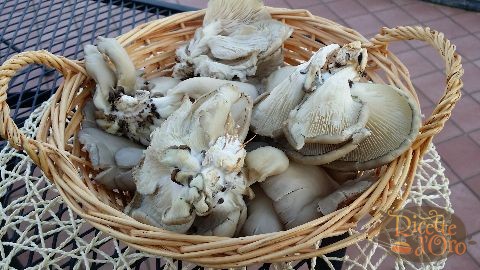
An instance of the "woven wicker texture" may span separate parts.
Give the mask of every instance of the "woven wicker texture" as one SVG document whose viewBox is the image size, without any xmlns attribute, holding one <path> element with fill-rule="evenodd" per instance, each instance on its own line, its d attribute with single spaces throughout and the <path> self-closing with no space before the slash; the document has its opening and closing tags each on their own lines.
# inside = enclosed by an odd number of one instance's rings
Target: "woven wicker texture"
<svg viewBox="0 0 480 270">
<path fill-rule="evenodd" d="M 82 63 L 53 55 L 44 51 L 27 52 L 19 54 L 6 61 L 0 69 L 0 135 L 8 140 L 13 147 L 24 150 L 54 184 L 65 201 L 71 209 L 95 227 L 137 249 L 157 255 L 185 260 L 204 266 L 219 268 L 237 267 L 265 261 L 272 262 L 292 261 L 314 257 L 349 246 L 363 239 L 374 237 L 380 229 L 381 213 L 389 209 L 399 209 L 408 196 L 418 164 L 430 145 L 432 139 L 443 127 L 460 96 L 462 69 L 460 56 L 455 53 L 455 47 L 440 32 L 420 27 L 399 27 L 392 29 L 385 28 L 369 42 L 357 32 L 328 20 L 314 16 L 307 11 L 270 8 L 273 17 L 293 27 L 295 31 L 292 37 L 285 42 L 285 63 L 295 65 L 308 59 L 312 52 L 329 43 L 342 44 L 359 39 L 369 51 L 369 65 L 367 69 L 367 79 L 392 84 L 416 96 L 406 67 L 387 48 L 389 43 L 398 40 L 422 40 L 435 47 L 446 62 L 446 86 L 445 93 L 433 113 L 425 122 L 412 147 L 389 165 L 378 169 L 380 179 L 351 204 L 328 215 L 287 231 L 240 238 L 232 238 L 180 235 L 140 223 L 123 214 L 122 210 L 131 198 L 131 194 L 108 191 L 92 182 L 88 176 L 93 172 L 87 158 L 75 136 L 82 118 L 81 108 L 90 97 L 89 90 L 94 85 L 87 77 Z M 174 62 L 175 50 L 180 44 L 191 38 L 196 28 L 201 25 L 204 11 L 195 11 L 176 15 L 142 25 L 118 38 L 138 68 L 144 67 L 149 78 L 168 74 Z M 63 74 L 64 79 L 46 113 L 42 116 L 36 139 L 27 138 L 15 125 L 10 117 L 6 98 L 9 80 L 24 66 L 34 63 L 41 64 L 56 69 Z M 323 238 L 342 234 L 356 227 L 357 221 L 367 214 L 372 216 L 364 230 L 351 234 L 348 238 L 319 249 L 314 247 Z"/>
<path fill-rule="evenodd" d="M 24 265 L 28 264 L 31 269 L 163 269 L 174 270 L 202 270 L 193 264 L 173 260 L 169 258 L 151 256 L 126 246 L 116 239 L 102 232 L 92 229 L 91 225 L 66 206 L 56 187 L 40 172 L 25 153 L 19 152 L 7 145 L 0 152 L 0 196 L 4 202 L 0 206 L 0 239 L 0 269 L 10 269 L 12 266 L 22 270 L 21 265 L 15 265 L 15 259 Z M 343 262 L 343 269 L 351 270 L 404 269 L 443 269 L 446 260 L 432 262 L 414 263 L 404 260 L 400 257 L 393 258 L 385 247 L 377 243 L 375 239 L 361 241 L 348 248 L 347 256 L 340 258 L 322 254 L 321 259 L 325 262 L 324 269 L 336 270 L 333 266 L 336 262 Z M 433 144 L 419 164 L 411 191 L 405 203 L 406 207 L 428 205 L 434 205 L 451 212 L 449 181 L 445 177 L 440 158 Z M 21 130 L 29 137 L 33 137 L 37 134 L 41 118 L 49 109 L 50 100 L 45 103 L 32 113 Z M 306 261 L 301 262 L 281 263 L 273 265 L 270 269 L 297 269 L 298 265 L 306 265 Z M 9 166 L 12 162 L 16 166 Z"/>
</svg>

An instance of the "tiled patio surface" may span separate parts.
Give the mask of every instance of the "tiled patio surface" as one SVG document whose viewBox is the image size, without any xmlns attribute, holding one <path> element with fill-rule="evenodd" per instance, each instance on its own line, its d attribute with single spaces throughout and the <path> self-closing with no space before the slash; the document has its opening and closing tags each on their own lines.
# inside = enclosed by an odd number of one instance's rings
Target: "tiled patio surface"
<svg viewBox="0 0 480 270">
<path fill-rule="evenodd" d="M 442 156 L 451 187 L 451 199 L 456 214 L 461 217 L 467 226 L 468 233 L 480 243 L 480 67 L 480 13 L 470 12 L 459 9 L 432 4 L 420 1 L 404 0 L 322 0 L 265 0 L 266 4 L 271 6 L 293 8 L 304 8 L 316 15 L 322 16 L 355 29 L 368 37 L 373 37 L 382 26 L 415 25 L 424 25 L 443 32 L 457 47 L 458 52 L 462 55 L 465 72 L 463 96 L 454 110 L 452 117 L 440 134 L 433 140 Z M 423 112 L 428 117 L 444 91 L 445 80 L 443 62 L 433 49 L 420 42 L 394 44 L 391 48 L 408 67 L 414 84 L 420 96 Z M 480 269 L 480 248 L 474 246 L 466 255 L 450 258 L 447 262 L 445 269 Z M 203 8 L 207 2 L 202 0 L 178 0 L 178 3 Z"/>
</svg>

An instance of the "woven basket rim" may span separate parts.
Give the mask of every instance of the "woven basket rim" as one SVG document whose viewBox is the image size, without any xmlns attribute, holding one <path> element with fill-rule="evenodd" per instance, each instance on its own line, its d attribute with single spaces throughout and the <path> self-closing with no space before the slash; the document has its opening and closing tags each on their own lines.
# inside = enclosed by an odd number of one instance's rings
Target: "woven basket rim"
<svg viewBox="0 0 480 270">
<path fill-rule="evenodd" d="M 86 163 L 82 156 L 73 154 L 78 146 L 68 147 L 68 138 L 75 134 L 75 127 L 83 117 L 80 112 L 69 114 L 75 106 L 82 106 L 89 92 L 83 91 L 74 95 L 81 88 L 88 88 L 89 80 L 82 62 L 70 60 L 44 51 L 25 52 L 15 55 L 2 65 L 0 71 L 0 89 L 2 120 L 0 127 L 0 135 L 8 140 L 13 147 L 25 150 L 50 180 L 54 182 L 66 203 L 77 213 L 98 229 L 136 248 L 153 254 L 190 261 L 203 266 L 222 268 L 245 266 L 262 260 L 274 262 L 295 260 L 309 258 L 340 249 L 366 238 L 372 237 L 378 233 L 380 218 L 375 215 L 370 221 L 378 225 L 365 232 L 354 233 L 346 239 L 320 249 L 307 248 L 324 238 L 341 231 L 328 231 L 335 226 L 347 231 L 351 228 L 350 220 L 357 220 L 380 202 L 398 209 L 406 198 L 412 184 L 417 164 L 427 149 L 433 138 L 443 127 L 460 96 L 462 69 L 461 58 L 455 51 L 455 46 L 440 33 L 430 29 L 417 26 L 382 28 L 381 32 L 369 41 L 356 31 L 329 20 L 312 15 L 309 11 L 267 7 L 274 18 L 284 22 L 304 26 L 297 31 L 305 31 L 313 41 L 299 40 L 314 49 L 318 33 L 334 35 L 341 32 L 344 38 L 359 38 L 375 60 L 375 67 L 385 70 L 388 64 L 392 65 L 386 75 L 392 84 L 401 84 L 417 98 L 406 68 L 387 48 L 389 42 L 401 40 L 418 40 L 425 41 L 439 51 L 447 64 L 446 73 L 447 81 L 445 93 L 433 113 L 424 123 L 418 136 L 411 148 L 387 166 L 382 167 L 380 180 L 351 204 L 328 215 L 286 231 L 261 235 L 233 238 L 177 234 L 138 222 L 98 198 L 93 198 L 93 191 L 106 197 L 112 196 L 81 179 L 77 165 Z M 36 139 L 26 137 L 17 127 L 9 115 L 10 111 L 6 99 L 9 82 L 21 68 L 32 63 L 42 64 L 56 69 L 64 75 L 65 81 L 53 98 L 50 112 L 43 116 Z M 192 28 L 189 23 L 201 20 L 205 9 L 177 14 L 143 24 L 118 37 L 119 42 L 138 58 L 141 45 L 156 39 L 160 30 L 177 31 L 185 35 L 182 31 Z M 69 123 L 66 129 L 59 129 L 59 123 Z M 400 198 L 395 198 L 402 188 L 404 192 Z M 232 255 L 221 255 L 231 251 Z M 388 188 L 393 183 L 398 186 Z"/>
</svg>

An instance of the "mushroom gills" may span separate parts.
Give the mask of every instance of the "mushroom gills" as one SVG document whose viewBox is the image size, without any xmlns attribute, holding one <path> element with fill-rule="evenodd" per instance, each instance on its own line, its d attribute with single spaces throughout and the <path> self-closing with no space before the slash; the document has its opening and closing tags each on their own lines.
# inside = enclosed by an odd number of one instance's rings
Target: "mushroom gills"
<svg viewBox="0 0 480 270">
<path fill-rule="evenodd" d="M 221 79 L 246 81 L 253 76 L 266 76 L 277 67 L 283 63 L 283 54 L 282 45 L 285 40 L 290 37 L 292 30 L 289 26 L 272 19 L 262 1 L 256 0 L 236 1 L 210 0 L 204 18 L 203 26 L 196 30 L 193 38 L 189 43 L 182 46 L 176 50 L 178 62 L 174 67 L 173 73 L 175 77 L 183 79 L 190 78 L 194 76 L 209 77 Z"/>
<path fill-rule="evenodd" d="M 392 161 L 406 151 L 412 144 L 418 134 L 421 124 L 421 117 L 420 110 L 416 101 L 410 94 L 392 86 L 379 84 L 367 83 L 354 83 L 352 89 L 352 95 L 363 101 L 368 106 L 369 116 L 366 128 L 371 131 L 371 135 L 361 142 L 356 149 L 339 159 L 325 166 L 344 171 L 363 170 L 372 169 L 380 166 Z"/>
</svg>

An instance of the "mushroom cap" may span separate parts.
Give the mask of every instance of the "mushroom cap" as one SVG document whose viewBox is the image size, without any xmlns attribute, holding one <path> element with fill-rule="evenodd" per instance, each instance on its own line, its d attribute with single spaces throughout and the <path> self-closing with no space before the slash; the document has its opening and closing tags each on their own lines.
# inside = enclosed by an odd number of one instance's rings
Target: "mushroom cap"
<svg viewBox="0 0 480 270">
<path fill-rule="evenodd" d="M 234 1 L 226 0 L 210 0 L 204 17 L 203 26 L 208 25 L 216 21 L 224 21 L 226 29 L 234 28 L 238 23 L 249 24 L 255 21 L 268 19 L 272 18 L 264 6 L 263 1 L 255 0 Z"/>
<path fill-rule="evenodd" d="M 84 149 L 88 152 L 92 166 L 96 169 L 106 168 L 116 164 L 115 161 L 115 153 L 124 148 L 133 148 L 142 151 L 144 147 L 125 138 L 113 135 L 105 132 L 97 128 L 81 128 L 78 134 L 78 138 Z"/>
<path fill-rule="evenodd" d="M 255 102 L 252 117 L 252 130 L 259 135 L 270 137 L 278 137 L 282 134 L 282 130 L 284 126 L 284 122 L 288 119 L 290 112 L 301 102 L 305 95 L 304 88 L 305 81 L 309 80 L 309 76 L 315 76 L 315 74 L 309 74 L 309 69 L 314 66 L 323 66 L 328 55 L 333 51 L 338 48 L 338 45 L 334 44 L 322 48 L 311 57 L 310 61 L 295 67 L 295 70 L 287 77 L 279 83 L 277 77 L 291 72 L 288 68 L 279 69 L 272 74 L 270 79 L 271 88 L 274 84 L 278 84 L 271 90 L 267 89 L 267 92 L 259 96 Z"/>
<path fill-rule="evenodd" d="M 268 77 L 266 81 L 265 92 L 269 92 L 271 91 L 283 81 L 291 75 L 298 68 L 295 66 L 286 66 L 280 68 L 273 72 Z"/>
<path fill-rule="evenodd" d="M 318 166 L 306 165 L 291 161 L 287 170 L 281 174 L 269 177 L 263 182 L 260 185 L 269 198 L 272 199 L 276 211 L 286 228 L 290 228 L 295 224 L 303 223 L 315 219 L 318 213 L 313 210 L 304 210 L 303 208 L 310 205 L 315 209 L 316 205 L 311 203 L 317 199 L 323 197 L 329 194 L 335 189 L 337 185 L 323 169 Z M 305 215 L 308 212 L 315 216 Z"/>
<path fill-rule="evenodd" d="M 186 95 L 196 100 L 202 96 L 211 92 L 217 89 L 221 86 L 227 84 L 232 84 L 236 86 L 238 90 L 248 96 L 254 101 L 258 96 L 257 88 L 254 85 L 247 83 L 224 80 L 207 77 L 195 77 L 183 81 L 171 89 L 167 90 L 167 95 Z"/>
<path fill-rule="evenodd" d="M 170 231 L 181 233 L 186 233 L 193 223 L 194 221 L 194 215 L 182 224 L 174 224 L 170 225 L 163 223 L 161 218 L 168 209 L 170 198 L 168 194 L 169 189 L 163 189 L 164 193 L 159 190 L 151 195 L 145 195 L 138 193 L 135 194 L 133 199 L 124 210 L 124 212 L 132 217 L 136 220 L 145 224 L 163 228 Z"/>
<path fill-rule="evenodd" d="M 149 84 L 149 90 L 151 94 L 151 97 L 160 97 L 165 96 L 167 95 L 167 91 L 175 87 L 181 82 L 179 79 L 170 77 L 158 77 L 148 80 Z"/>
<path fill-rule="evenodd" d="M 195 234 L 206 235 L 212 235 L 217 236 L 232 237 L 240 231 L 247 217 L 247 208 L 242 197 L 237 194 L 229 192 L 217 197 L 220 202 L 217 202 L 209 215 L 196 218 L 193 224 L 196 230 Z"/>
<path fill-rule="evenodd" d="M 270 199 L 258 185 L 254 185 L 252 188 L 256 196 L 252 200 L 247 202 L 247 218 L 243 226 L 241 231 L 241 235 L 246 236 L 263 234 L 281 231 L 283 230 L 283 226 L 279 218 L 274 209 L 272 200 Z"/>
<path fill-rule="evenodd" d="M 272 19 L 268 11 L 263 4 L 263 1 L 253 0 L 237 1 L 211 0 L 208 5 L 202 27 L 196 30 L 194 37 L 189 43 L 182 46 L 176 51 L 178 61 L 173 70 L 174 77 L 187 78 L 195 76 L 210 77 L 221 79 L 246 81 L 251 76 L 267 75 L 277 67 L 283 63 L 283 53 L 282 48 L 283 42 L 292 34 L 292 28 L 282 23 Z M 260 64 L 263 69 L 257 73 Z M 268 68 L 267 64 L 273 66 Z"/>
<path fill-rule="evenodd" d="M 349 83 L 359 75 L 353 66 L 348 66 L 334 74 L 328 79 L 302 103 L 290 113 L 284 131 L 286 137 L 292 146 L 298 150 L 302 149 L 305 143 L 334 144 L 344 142 L 349 139 L 355 129 L 361 128 L 366 125 L 367 118 L 361 116 L 363 103 L 351 97 Z"/>
<path fill-rule="evenodd" d="M 127 94 L 132 95 L 134 94 L 135 88 L 137 81 L 137 76 L 134 64 L 130 59 L 126 51 L 118 42 L 115 38 L 105 38 L 100 36 L 97 38 L 98 50 L 107 55 L 109 59 L 114 63 L 117 81 L 117 87 L 123 88 Z"/>
<path fill-rule="evenodd" d="M 406 151 L 412 144 L 419 132 L 421 125 L 421 117 L 420 110 L 416 101 L 410 94 L 395 87 L 388 85 L 368 83 L 354 83 L 351 91 L 352 95 L 365 102 L 369 110 L 369 116 L 366 128 L 371 131 L 371 135 L 361 142 L 358 147 L 340 159 L 325 165 L 326 166 L 338 170 L 347 171 L 372 169 L 390 162 Z"/>
<path fill-rule="evenodd" d="M 350 202 L 358 196 L 367 190 L 378 178 L 369 174 L 366 174 L 354 180 L 347 181 L 343 184 L 336 190 L 330 194 L 324 197 L 317 201 L 317 210 L 324 215 L 330 214 L 346 204 Z"/>
<path fill-rule="evenodd" d="M 246 151 L 242 142 L 249 126 L 249 117 L 252 104 L 251 99 L 242 93 L 232 84 L 224 84 L 214 91 L 202 96 L 193 103 L 185 96 L 179 109 L 169 116 L 161 126 L 153 132 L 150 146 L 145 151 L 145 157 L 134 174 L 138 193 L 145 196 L 153 196 L 152 200 L 162 205 L 147 205 L 138 213 L 158 213 L 153 218 L 162 227 L 188 225 L 194 219 L 210 221 L 209 225 L 198 229 L 198 233 L 231 236 L 239 230 L 246 217 L 246 209 L 242 197 L 247 187 L 247 180 L 243 168 Z M 161 210 L 148 209 L 152 207 L 161 207 Z M 222 201 L 221 206 L 216 204 L 222 197 Z M 156 198 L 161 195 L 165 198 Z"/>
<path fill-rule="evenodd" d="M 281 135 L 284 121 L 288 118 L 289 112 L 298 105 L 304 96 L 303 87 L 303 83 L 305 79 L 305 75 L 301 73 L 301 70 L 298 66 L 297 69 L 286 79 L 279 84 L 274 89 L 259 96 L 255 102 L 252 114 L 252 121 L 251 123 L 252 131 L 260 135 L 270 137 L 277 137 Z M 305 63 L 302 67 L 306 67 Z"/>
<path fill-rule="evenodd" d="M 85 64 L 86 70 L 89 76 L 93 78 L 97 84 L 94 95 L 93 101 L 96 107 L 101 110 L 105 112 L 110 111 L 110 105 L 108 102 L 108 97 L 110 92 L 116 85 L 116 79 L 115 75 L 113 71 L 108 64 L 104 61 L 103 56 L 98 50 L 96 46 L 90 45 L 85 45 L 84 49 L 85 57 Z"/>
<path fill-rule="evenodd" d="M 289 165 L 289 161 L 286 155 L 280 150 L 274 147 L 268 146 L 259 148 L 247 153 L 245 161 L 248 172 L 249 183 L 262 182 L 268 177 L 282 173 L 287 169 Z"/>
</svg>

